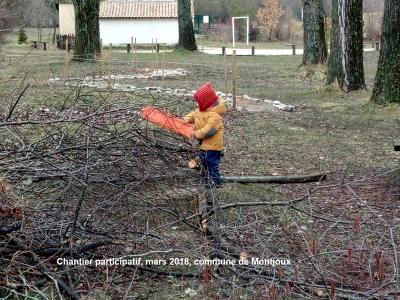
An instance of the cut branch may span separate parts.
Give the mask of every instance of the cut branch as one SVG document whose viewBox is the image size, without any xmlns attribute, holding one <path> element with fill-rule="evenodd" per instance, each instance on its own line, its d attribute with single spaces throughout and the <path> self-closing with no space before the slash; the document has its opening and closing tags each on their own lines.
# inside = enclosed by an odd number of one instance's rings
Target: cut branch
<svg viewBox="0 0 400 300">
<path fill-rule="evenodd" d="M 326 174 L 315 174 L 317 175 L 291 176 L 236 176 L 222 177 L 222 181 L 226 182 L 237 183 L 242 183 L 246 184 L 251 183 L 269 183 L 284 184 L 299 183 L 318 182 L 323 181 L 327 179 Z"/>
</svg>

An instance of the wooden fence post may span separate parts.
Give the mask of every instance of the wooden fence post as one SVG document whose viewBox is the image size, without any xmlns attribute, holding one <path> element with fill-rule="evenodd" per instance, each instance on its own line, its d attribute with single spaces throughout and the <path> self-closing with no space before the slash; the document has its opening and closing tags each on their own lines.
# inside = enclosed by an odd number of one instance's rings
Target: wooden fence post
<svg viewBox="0 0 400 300">
<path fill-rule="evenodd" d="M 225 50 L 223 54 L 224 60 L 224 82 L 225 86 L 224 84 L 225 89 L 224 91 L 227 95 L 228 91 L 227 84 L 227 63 Z"/>
<path fill-rule="evenodd" d="M 108 66 L 108 74 L 109 74 L 108 78 L 108 82 L 107 86 L 109 90 L 110 89 L 112 88 L 111 81 L 112 69 L 111 65 L 112 59 L 112 43 L 109 43 L 109 49 Z"/>
<path fill-rule="evenodd" d="M 134 40 L 134 49 L 135 59 L 134 57 L 135 61 L 135 68 L 136 68 L 138 63 L 137 60 L 137 42 L 135 37 Z"/>
<path fill-rule="evenodd" d="M 164 45 L 164 50 L 162 54 L 162 88 L 164 88 L 164 84 L 165 68 L 165 43 Z"/>
<path fill-rule="evenodd" d="M 159 45 L 157 42 L 156 47 L 156 68 L 158 74 L 159 66 Z"/>
<path fill-rule="evenodd" d="M 296 55 L 296 45 L 292 44 L 292 55 Z"/>
<path fill-rule="evenodd" d="M 380 49 L 380 44 L 378 40 L 376 43 L 375 41 L 375 51 L 379 51 Z"/>
<path fill-rule="evenodd" d="M 56 28 L 58 27 L 54 27 L 53 29 L 53 33 L 52 42 L 54 46 L 56 42 Z"/>
<path fill-rule="evenodd" d="M 131 61 L 132 73 L 133 71 L 135 66 L 133 65 L 135 65 L 134 61 L 135 57 L 133 55 Z M 131 43 L 130 43 L 131 45 L 131 50 L 133 53 L 134 44 L 133 40 L 133 36 L 131 36 L 131 41 L 130 39 Z"/>
<path fill-rule="evenodd" d="M 131 45 L 129 42 L 127 45 L 127 53 L 129 54 L 131 51 Z"/>
<path fill-rule="evenodd" d="M 47 42 L 43 42 L 43 50 L 46 51 L 47 49 Z"/>
<path fill-rule="evenodd" d="M 225 55 L 226 53 L 226 48 L 224 47 L 222 47 L 222 55 Z"/>
<path fill-rule="evenodd" d="M 255 54 L 255 46 L 252 46 L 251 51 L 251 55 L 254 56 Z"/>
<path fill-rule="evenodd" d="M 232 74 L 232 90 L 233 106 L 233 110 L 236 110 L 237 108 L 237 86 L 237 80 L 236 75 L 237 77 L 237 72 L 236 67 L 237 69 L 236 58 L 236 50 L 233 50 L 232 59 L 233 57 Z"/>
<path fill-rule="evenodd" d="M 65 54 L 64 61 L 64 80 L 68 80 L 67 79 L 69 75 L 69 59 L 68 54 Z"/>
<path fill-rule="evenodd" d="M 203 56 L 201 56 L 201 66 L 199 67 L 201 67 L 200 71 L 200 75 L 201 81 L 205 81 L 204 80 L 203 74 L 204 76 L 203 67 Z"/>
</svg>

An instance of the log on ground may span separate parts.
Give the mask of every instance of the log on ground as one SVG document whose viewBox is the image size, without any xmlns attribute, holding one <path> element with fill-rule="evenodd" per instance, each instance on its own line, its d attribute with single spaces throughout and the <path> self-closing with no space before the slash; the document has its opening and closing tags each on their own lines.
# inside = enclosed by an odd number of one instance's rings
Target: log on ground
<svg viewBox="0 0 400 300">
<path fill-rule="evenodd" d="M 228 183 L 242 183 L 246 184 L 251 183 L 268 183 L 283 184 L 300 183 L 317 182 L 326 180 L 326 174 L 316 174 L 312 175 L 305 175 L 283 176 L 232 176 L 222 177 L 222 181 Z"/>
</svg>

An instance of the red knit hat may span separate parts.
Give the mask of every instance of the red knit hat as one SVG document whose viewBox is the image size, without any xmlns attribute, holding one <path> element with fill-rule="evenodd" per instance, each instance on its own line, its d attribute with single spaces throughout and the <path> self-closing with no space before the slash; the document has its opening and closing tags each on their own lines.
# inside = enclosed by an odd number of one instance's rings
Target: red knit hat
<svg viewBox="0 0 400 300">
<path fill-rule="evenodd" d="M 194 99 L 198 104 L 199 110 L 201 111 L 205 111 L 214 105 L 218 99 L 218 96 L 217 96 L 215 91 L 212 86 L 210 82 L 205 84 L 199 88 L 194 95 Z"/>
</svg>

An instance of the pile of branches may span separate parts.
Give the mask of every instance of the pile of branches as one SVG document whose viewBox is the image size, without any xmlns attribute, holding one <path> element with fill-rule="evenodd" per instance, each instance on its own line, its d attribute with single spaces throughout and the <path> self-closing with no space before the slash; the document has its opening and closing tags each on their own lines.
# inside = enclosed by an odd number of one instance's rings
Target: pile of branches
<svg viewBox="0 0 400 300">
<path fill-rule="evenodd" d="M 23 180 L 30 180 L 34 182 L 57 179 L 69 182 L 73 187 L 77 184 L 84 186 L 89 182 L 95 182 L 107 185 L 114 183 L 122 186 L 132 182 L 155 180 L 161 177 L 171 178 L 171 173 L 177 172 L 184 177 L 181 172 L 185 155 L 191 151 L 191 143 L 170 134 L 146 127 L 141 120 L 137 111 L 133 112 L 130 108 L 115 108 L 106 106 L 91 112 L 80 112 L 74 111 L 72 115 L 67 111 L 57 114 L 45 111 L 43 115 L 38 115 L 32 120 L 7 121 L 0 124 L 0 128 L 3 133 L 3 141 L 0 146 L 0 171 L 13 183 Z"/>
<path fill-rule="evenodd" d="M 132 292 L 132 284 L 146 276 L 196 278 L 204 284 L 222 285 L 225 291 L 252 288 L 256 297 L 276 298 L 283 294 L 304 297 L 320 296 L 353 298 L 394 297 L 399 284 L 398 265 L 399 226 L 394 219 L 387 219 L 397 208 L 384 211 L 368 202 L 377 199 L 392 200 L 379 194 L 366 201 L 363 197 L 382 187 L 368 190 L 371 182 L 378 183 L 382 176 L 324 186 L 299 185 L 294 189 L 280 188 L 283 195 L 290 194 L 290 198 L 275 199 L 276 194 L 265 188 L 250 188 L 236 184 L 224 186 L 221 190 L 205 189 L 200 183 L 197 173 L 187 168 L 187 162 L 196 155 L 190 142 L 150 126 L 140 119 L 138 106 L 122 107 L 115 104 L 83 111 L 69 109 L 58 112 L 46 110 L 32 118 L 25 118 L 12 113 L 13 109 L 0 121 L 0 170 L 1 174 L 0 241 L 0 289 L 2 297 L 14 296 L 23 298 L 32 295 L 46 299 L 55 293 L 61 298 L 78 299 L 94 290 L 111 292 L 120 299 Z M 139 263 L 123 267 L 116 265 L 71 265 L 59 260 L 104 259 L 111 258 L 150 258 L 153 263 Z M 290 260 L 290 264 L 273 266 L 261 262 L 273 258 Z M 208 259 L 227 263 L 194 265 L 195 260 L 204 262 Z"/>
<path fill-rule="evenodd" d="M 179 217 L 171 206 L 160 202 L 180 193 L 187 194 L 188 188 L 198 185 L 198 177 L 187 169 L 187 163 L 194 154 L 192 144 L 169 133 L 150 127 L 142 121 L 137 110 L 131 107 L 123 108 L 112 106 L 104 106 L 95 110 L 78 113 L 66 110 L 56 113 L 45 111 L 28 120 L 17 115 L 13 116 L 14 121 L 6 116 L 0 123 L 1 140 L 0 151 L 1 192 L 0 254 L 2 258 L 0 265 L 1 275 L 0 285 L 17 295 L 32 290 L 41 294 L 40 287 L 44 285 L 43 277 L 52 280 L 60 291 L 76 299 L 78 295 L 73 288 L 62 279 L 63 275 L 52 273 L 44 259 L 51 257 L 80 257 L 89 251 L 105 245 L 120 244 L 119 248 L 131 249 L 131 245 L 144 244 L 143 239 L 151 236 L 151 232 L 139 232 L 132 222 L 140 223 L 158 210 L 175 217 Z"/>
</svg>

